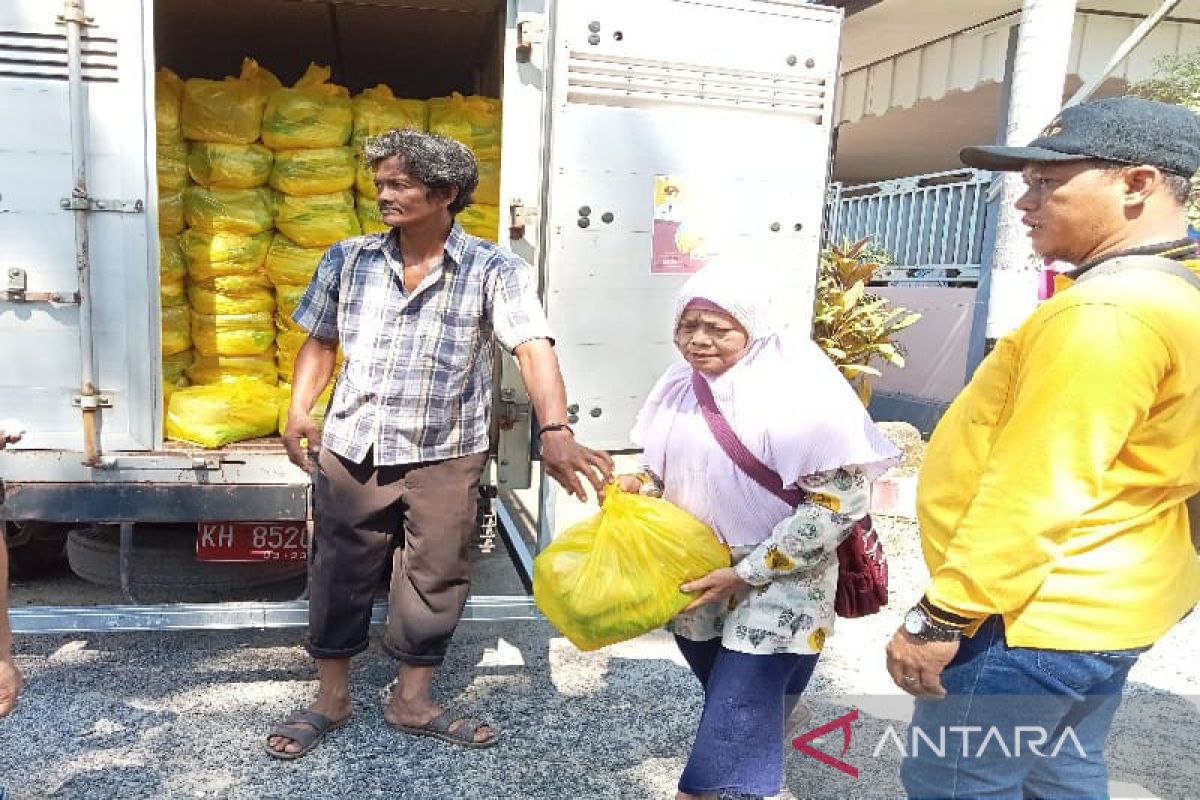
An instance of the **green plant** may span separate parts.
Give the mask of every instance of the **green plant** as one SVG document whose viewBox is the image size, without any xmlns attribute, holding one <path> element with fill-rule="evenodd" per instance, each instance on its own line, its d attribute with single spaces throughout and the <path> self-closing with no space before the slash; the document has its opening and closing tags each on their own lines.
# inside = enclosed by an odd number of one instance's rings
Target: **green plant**
<svg viewBox="0 0 1200 800">
<path fill-rule="evenodd" d="M 857 242 L 828 247 L 821 252 L 813 330 L 813 337 L 850 383 L 865 405 L 871 398 L 871 378 L 882 374 L 871 362 L 880 361 L 901 368 L 906 364 L 902 348 L 895 335 L 921 318 L 920 314 L 892 305 L 887 299 L 867 292 L 867 285 L 884 262 L 890 262 L 890 256 L 876 247 L 871 247 L 868 237 Z"/>
</svg>

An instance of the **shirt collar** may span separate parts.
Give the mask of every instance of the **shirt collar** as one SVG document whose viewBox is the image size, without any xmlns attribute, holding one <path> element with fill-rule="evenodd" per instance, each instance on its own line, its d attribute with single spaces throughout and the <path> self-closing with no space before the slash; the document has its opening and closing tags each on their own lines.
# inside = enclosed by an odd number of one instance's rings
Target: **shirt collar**
<svg viewBox="0 0 1200 800">
<path fill-rule="evenodd" d="M 461 266 L 466 258 L 468 242 L 465 232 L 457 220 L 454 220 L 444 246 L 444 252 L 454 264 Z M 402 256 L 399 245 L 399 235 L 397 229 L 393 228 L 383 236 L 379 246 L 392 258 L 398 262 L 402 262 Z"/>
<path fill-rule="evenodd" d="M 1109 253 L 1063 274 L 1076 281 L 1089 270 L 1105 262 L 1115 258 L 1136 255 L 1149 255 L 1160 256 L 1174 260 L 1181 260 L 1197 257 L 1197 243 L 1188 237 L 1168 242 L 1161 242 Z"/>
</svg>

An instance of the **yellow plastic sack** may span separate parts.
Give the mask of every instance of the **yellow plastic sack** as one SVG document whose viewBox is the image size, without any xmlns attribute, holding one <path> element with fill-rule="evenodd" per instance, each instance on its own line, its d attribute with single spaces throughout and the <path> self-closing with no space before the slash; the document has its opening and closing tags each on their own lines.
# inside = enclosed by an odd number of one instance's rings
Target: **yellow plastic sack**
<svg viewBox="0 0 1200 800">
<path fill-rule="evenodd" d="M 240 76 L 226 78 L 220 81 L 194 78 L 185 82 L 180 120 L 182 132 L 186 138 L 197 141 L 236 144 L 250 144 L 259 138 L 266 99 L 282 86 L 277 78 L 252 59 L 245 58 Z"/>
<path fill-rule="evenodd" d="M 159 238 L 159 254 L 160 258 L 159 269 L 160 276 L 163 280 L 172 279 L 182 279 L 186 277 L 187 273 L 186 265 L 178 236 L 165 236 Z"/>
<path fill-rule="evenodd" d="M 267 231 L 273 227 L 273 198 L 270 190 L 264 187 L 247 189 L 208 188 L 192 184 L 183 191 L 183 211 L 188 227 L 207 232 L 253 234 Z"/>
<path fill-rule="evenodd" d="M 173 236 L 182 232 L 185 227 L 185 222 L 183 210 L 183 200 L 181 191 L 160 191 L 158 195 L 158 231 L 160 236 Z"/>
<path fill-rule="evenodd" d="M 176 307 L 186 307 L 188 303 L 186 277 L 175 275 L 160 275 L 160 304 L 161 308 Z"/>
<path fill-rule="evenodd" d="M 373 200 L 365 198 L 360 195 L 357 199 L 356 210 L 358 220 L 364 234 L 388 232 L 391 228 L 383 222 L 377 203 Z"/>
<path fill-rule="evenodd" d="M 290 328 L 282 328 L 277 331 L 276 367 L 282 380 L 291 381 L 294 371 L 294 364 L 297 353 L 308 337 L 307 332 Z"/>
<path fill-rule="evenodd" d="M 185 304 L 178 306 L 168 306 L 161 308 L 161 349 L 164 357 L 181 353 L 190 349 L 192 344 L 189 321 L 189 308 Z"/>
<path fill-rule="evenodd" d="M 473 194 L 475 203 L 487 205 L 498 205 L 500 201 L 500 163 L 499 159 L 478 160 L 479 182 Z"/>
<path fill-rule="evenodd" d="M 467 233 L 494 242 L 498 242 L 500 218 L 500 207 L 492 205 L 471 204 L 456 215 L 457 220 Z"/>
<path fill-rule="evenodd" d="M 282 150 L 276 153 L 274 165 L 270 175 L 270 186 L 286 194 L 307 196 L 348 190 L 354 185 L 356 161 L 353 149 L 346 147 L 330 147 L 325 148 Z"/>
<path fill-rule="evenodd" d="M 203 314 L 192 311 L 191 316 L 191 332 L 195 349 L 202 355 L 257 355 L 265 353 L 272 347 L 275 337 L 275 329 L 272 313 L 263 311 L 243 314 L 229 314 L 215 315 Z"/>
<path fill-rule="evenodd" d="M 279 388 L 254 379 L 243 378 L 228 382 L 178 389 L 171 394 L 167 413 L 166 428 L 167 437 L 211 448 L 242 440 L 272 435 L 277 431 Z"/>
<path fill-rule="evenodd" d="M 193 384 L 200 385 L 227 382 L 242 378 L 251 378 L 271 384 L 277 383 L 277 377 L 274 352 L 270 350 L 263 354 L 246 356 L 215 356 L 197 355 L 191 365 L 187 367 L 186 374 Z"/>
<path fill-rule="evenodd" d="M 343 239 L 358 235 L 362 232 L 355 213 L 353 193 L 347 191 L 302 197 L 281 194 L 277 195 L 275 224 L 280 232 L 302 247 L 327 247 Z"/>
<path fill-rule="evenodd" d="M 159 142 L 181 140 L 180 113 L 184 90 L 184 82 L 178 75 L 164 66 L 157 71 L 155 81 L 156 130 Z"/>
<path fill-rule="evenodd" d="M 278 284 L 275 288 L 275 293 L 277 316 L 287 320 L 288 324 L 279 326 L 295 330 L 302 330 L 291 321 L 292 316 L 307 289 L 307 285 Z"/>
<path fill-rule="evenodd" d="M 351 140 L 356 150 L 360 150 L 366 138 L 394 129 L 410 128 L 424 131 L 428 126 L 428 104 L 423 100 L 397 98 L 388 86 L 380 84 L 372 88 L 366 89 L 352 99 L 353 131 Z"/>
<path fill-rule="evenodd" d="M 275 296 L 270 289 L 260 288 L 234 293 L 228 293 L 198 284 L 188 287 L 187 294 L 192 309 L 200 313 L 221 315 L 234 314 L 243 314 L 259 312 L 275 312 Z"/>
<path fill-rule="evenodd" d="M 210 282 L 219 276 L 260 274 L 272 239 L 271 232 L 248 235 L 228 233 L 210 233 L 189 229 L 178 238 L 190 279 L 197 282 Z"/>
<path fill-rule="evenodd" d="M 274 160 L 274 152 L 260 144 L 243 145 L 223 143 L 198 142 L 192 145 L 187 162 L 187 170 L 193 180 L 203 186 L 211 188 L 238 189 L 249 189 L 265 185 L 268 181 Z"/>
<path fill-rule="evenodd" d="M 184 371 L 193 363 L 193 350 L 186 350 L 162 358 L 163 381 L 164 385 L 183 386 L 187 385 L 187 379 Z"/>
<path fill-rule="evenodd" d="M 188 184 L 188 165 L 189 149 L 186 141 L 180 140 L 159 141 L 156 147 L 156 172 L 159 191 L 178 191 L 184 189 Z"/>
<path fill-rule="evenodd" d="M 469 147 L 478 160 L 497 160 L 500 156 L 501 122 L 501 100 L 480 96 L 464 96 L 454 92 L 450 97 L 436 98 L 428 100 L 429 131 L 456 139 Z"/>
<path fill-rule="evenodd" d="M 272 296 L 271 306 L 270 310 L 274 310 L 274 304 L 272 288 L 264 272 L 258 271 L 252 273 L 218 276 L 202 281 L 193 281 L 191 285 L 210 292 L 224 295 L 245 297 L 256 296 L 265 291 Z"/>
<path fill-rule="evenodd" d="M 334 385 L 332 380 L 324 391 L 316 399 L 310 412 L 318 427 L 322 427 L 329 405 Z M 283 397 L 279 407 L 278 428 L 280 434 L 286 434 L 286 425 L 289 414 L 292 388 L 290 384 L 283 383 L 278 386 Z"/>
<path fill-rule="evenodd" d="M 536 606 L 580 650 L 592 650 L 631 638 L 658 628 L 682 611 L 695 598 L 680 591 L 679 586 L 730 564 L 730 552 L 709 527 L 668 501 L 622 492 L 612 484 L 599 513 L 571 527 L 559 535 L 534 561 L 533 589 Z"/>
<path fill-rule="evenodd" d="M 275 150 L 334 147 L 348 143 L 352 129 L 353 115 L 348 89 L 328 82 L 332 70 L 326 67 L 310 64 L 305 73 L 292 88 L 278 90 L 271 94 L 266 106 L 262 122 L 262 142 Z"/>
<path fill-rule="evenodd" d="M 356 165 L 355 180 L 355 189 L 361 199 L 375 200 L 377 196 L 377 190 L 374 184 L 374 171 L 360 157 Z"/>
<path fill-rule="evenodd" d="M 292 286 L 307 286 L 315 273 L 318 265 L 327 248 L 323 247 L 309 248 L 301 247 L 284 236 L 277 233 L 272 241 L 264 265 L 266 273 L 271 282 L 278 287 L 285 285 Z"/>
</svg>

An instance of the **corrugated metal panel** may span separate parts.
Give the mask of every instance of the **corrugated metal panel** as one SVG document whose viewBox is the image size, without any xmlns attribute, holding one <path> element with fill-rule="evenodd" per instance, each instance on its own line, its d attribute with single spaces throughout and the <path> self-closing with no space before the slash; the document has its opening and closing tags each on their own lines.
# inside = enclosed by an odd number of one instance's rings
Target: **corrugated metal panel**
<svg viewBox="0 0 1200 800">
<path fill-rule="evenodd" d="M 1019 11 L 992 22 L 952 35 L 841 75 L 838 83 L 838 123 L 854 122 L 865 116 L 882 115 L 892 108 L 909 108 L 922 100 L 939 100 L 950 91 L 969 91 L 982 84 L 1002 82 L 1009 29 L 1019 22 Z M 1142 17 L 1084 12 L 1076 15 L 1067 72 L 1085 82 L 1101 70 L 1113 53 L 1141 21 Z M 1165 55 L 1183 54 L 1200 47 L 1200 24 L 1185 22 L 1162 22 L 1113 73 L 1113 78 L 1134 82 L 1153 76 L 1155 60 Z"/>
</svg>

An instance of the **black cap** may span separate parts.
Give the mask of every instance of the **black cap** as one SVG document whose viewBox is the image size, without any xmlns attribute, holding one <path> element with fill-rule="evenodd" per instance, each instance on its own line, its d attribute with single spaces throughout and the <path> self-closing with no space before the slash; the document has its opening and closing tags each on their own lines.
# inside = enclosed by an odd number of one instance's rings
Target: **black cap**
<svg viewBox="0 0 1200 800">
<path fill-rule="evenodd" d="M 1200 168 L 1200 117 L 1184 107 L 1140 98 L 1124 96 L 1093 101 L 1066 108 L 1043 130 L 1040 136 L 1024 147 L 982 146 L 962 148 L 959 158 L 968 166 L 997 171 L 1020 171 L 1030 162 L 1064 162 L 1099 159 L 1123 163 L 1152 165 L 1166 172 L 1191 178 Z"/>
</svg>

